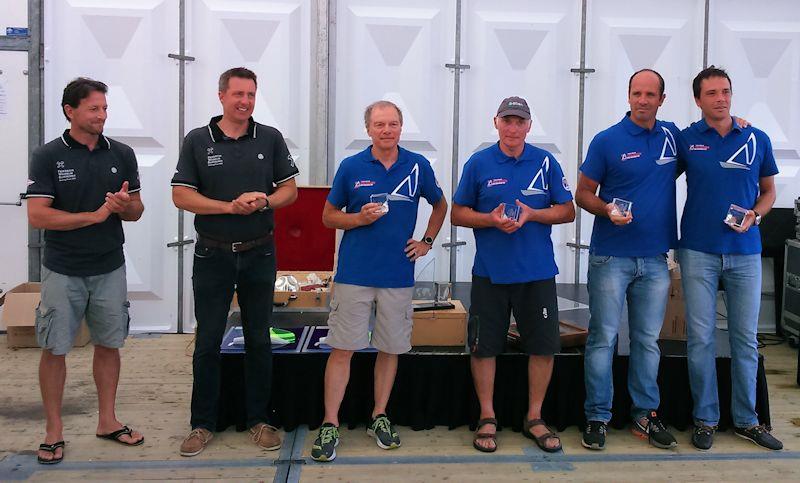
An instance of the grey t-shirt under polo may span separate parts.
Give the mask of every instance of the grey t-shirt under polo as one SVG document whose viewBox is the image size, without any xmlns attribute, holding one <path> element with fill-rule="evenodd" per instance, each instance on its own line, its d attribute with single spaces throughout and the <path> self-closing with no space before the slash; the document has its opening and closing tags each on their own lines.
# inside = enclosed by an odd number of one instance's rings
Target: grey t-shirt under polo
<svg viewBox="0 0 800 483">
<path fill-rule="evenodd" d="M 40 197 L 53 199 L 52 208 L 73 213 L 94 211 L 104 204 L 106 193 L 119 191 L 124 181 L 129 183 L 128 193 L 139 192 L 140 186 L 137 162 L 134 152 L 129 146 L 101 135 L 94 150 L 89 151 L 88 147 L 74 140 L 67 130 L 58 138 L 38 148 L 32 152 L 26 198 Z M 118 215 L 112 213 L 104 222 L 73 230 L 45 230 L 44 265 L 52 271 L 71 276 L 89 276 L 110 273 L 124 264 L 123 246 L 124 236 L 121 220 Z"/>
<path fill-rule="evenodd" d="M 271 194 L 277 185 L 291 179 L 299 174 L 281 133 L 275 128 L 257 123 L 250 119 L 247 133 L 237 139 L 228 138 L 217 125 L 223 116 L 216 116 L 211 119 L 209 125 L 191 130 L 185 138 L 171 186 L 186 186 L 194 189 L 207 198 L 222 201 L 232 201 L 243 193 L 256 191 Z M 245 215 L 195 215 L 195 229 L 200 235 L 214 240 L 226 242 L 249 241 L 269 235 L 274 226 L 274 218 L 272 210 Z"/>
</svg>

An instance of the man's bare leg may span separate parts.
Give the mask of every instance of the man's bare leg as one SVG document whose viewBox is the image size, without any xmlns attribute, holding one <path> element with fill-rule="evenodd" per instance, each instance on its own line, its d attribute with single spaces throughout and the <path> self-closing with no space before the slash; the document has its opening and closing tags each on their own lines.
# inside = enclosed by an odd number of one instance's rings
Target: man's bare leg
<svg viewBox="0 0 800 483">
<path fill-rule="evenodd" d="M 386 407 L 391 394 L 397 370 L 398 358 L 397 354 L 391 354 L 379 352 L 376 359 L 374 370 L 374 399 L 375 403 L 372 415 L 373 420 L 378 414 L 386 414 Z"/>
<path fill-rule="evenodd" d="M 49 350 L 43 350 L 39 367 L 39 382 L 46 420 L 46 429 L 45 444 L 51 444 L 63 440 L 63 423 L 61 417 L 61 413 L 66 374 L 65 355 L 53 355 Z M 63 454 L 63 448 L 57 448 L 54 453 L 39 450 L 38 455 L 42 460 L 60 459 Z"/>
<path fill-rule="evenodd" d="M 554 356 L 544 356 L 530 355 L 528 365 L 528 377 L 529 407 L 526 420 L 541 419 L 541 412 L 542 406 L 551 377 L 553 368 L 554 360 Z M 545 426 L 540 425 L 531 427 L 531 433 L 535 436 L 541 436 L 549 432 Z M 550 448 L 555 448 L 559 446 L 559 442 L 555 438 L 547 439 L 546 446 Z"/>
<path fill-rule="evenodd" d="M 324 396 L 325 414 L 323 423 L 331 423 L 338 427 L 339 426 L 338 413 L 349 381 L 350 373 L 350 362 L 354 351 L 350 351 L 332 348 L 327 361 L 324 379 Z"/>
<path fill-rule="evenodd" d="M 496 365 L 496 361 L 495 357 L 482 357 L 472 356 L 470 359 L 473 379 L 480 406 L 480 419 L 489 418 L 495 418 L 495 412 L 493 406 L 493 394 Z M 477 441 L 478 446 L 488 449 L 496 448 L 496 444 L 492 439 L 484 438 Z M 488 424 L 481 427 L 477 428 L 477 432 L 492 434 L 496 432 L 496 428 L 492 425 Z"/>
<path fill-rule="evenodd" d="M 96 435 L 109 434 L 122 428 L 123 424 L 116 419 L 115 410 L 115 399 L 119 380 L 121 364 L 120 360 L 119 349 L 108 348 L 101 346 L 94 346 L 93 373 L 98 395 L 99 417 Z M 119 439 L 123 442 L 130 444 L 143 439 L 142 433 L 134 430 L 131 435 L 121 435 Z"/>
</svg>

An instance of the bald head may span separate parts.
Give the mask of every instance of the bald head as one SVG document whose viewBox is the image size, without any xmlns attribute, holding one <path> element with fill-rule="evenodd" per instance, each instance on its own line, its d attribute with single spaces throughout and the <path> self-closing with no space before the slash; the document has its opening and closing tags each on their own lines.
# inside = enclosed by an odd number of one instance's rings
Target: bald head
<svg viewBox="0 0 800 483">
<path fill-rule="evenodd" d="M 657 71 L 650 69 L 641 69 L 632 75 L 629 80 L 629 95 L 635 79 L 640 79 L 646 81 L 654 81 L 658 83 L 658 91 L 660 96 L 664 94 L 665 88 L 665 83 L 663 78 Z"/>
</svg>

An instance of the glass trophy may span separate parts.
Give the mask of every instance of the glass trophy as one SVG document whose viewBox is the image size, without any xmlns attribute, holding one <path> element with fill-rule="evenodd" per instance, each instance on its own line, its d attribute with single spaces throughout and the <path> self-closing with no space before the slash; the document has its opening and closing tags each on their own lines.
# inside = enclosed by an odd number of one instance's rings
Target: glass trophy
<svg viewBox="0 0 800 483">
<path fill-rule="evenodd" d="M 521 207 L 515 204 L 504 203 L 503 213 L 502 215 L 502 219 L 511 219 L 518 223 L 520 217 L 521 211 Z"/>
<path fill-rule="evenodd" d="M 613 198 L 612 202 L 614 206 L 612 209 L 612 214 L 623 217 L 627 217 L 630 212 L 632 208 L 632 203 L 633 202 L 618 198 Z"/>
<path fill-rule="evenodd" d="M 444 282 L 434 282 L 435 296 L 434 302 L 446 302 L 450 300 L 451 290 L 451 284 Z"/>
<path fill-rule="evenodd" d="M 370 195 L 370 203 L 376 203 L 381 205 L 381 213 L 388 213 L 389 209 L 389 197 L 388 193 L 380 193 L 378 194 L 374 194 Z"/>
<path fill-rule="evenodd" d="M 730 226 L 737 228 L 741 228 L 743 224 L 748 210 L 745 209 L 735 204 L 731 204 L 724 220 L 723 221 Z"/>
</svg>

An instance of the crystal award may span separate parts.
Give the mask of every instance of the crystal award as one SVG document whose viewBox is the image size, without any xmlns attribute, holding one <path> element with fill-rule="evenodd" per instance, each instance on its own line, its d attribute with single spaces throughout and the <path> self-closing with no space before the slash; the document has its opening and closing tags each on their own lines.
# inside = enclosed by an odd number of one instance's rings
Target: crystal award
<svg viewBox="0 0 800 483">
<path fill-rule="evenodd" d="M 745 209 L 735 204 L 731 204 L 724 220 L 722 221 L 732 227 L 740 228 L 743 224 L 748 210 Z"/>
<path fill-rule="evenodd" d="M 515 204 L 511 204 L 505 203 L 502 216 L 502 219 L 511 219 L 518 223 L 520 217 L 521 211 L 521 207 Z"/>
<path fill-rule="evenodd" d="M 389 209 L 389 195 L 386 193 L 380 193 L 378 194 L 374 194 L 370 195 L 370 203 L 376 203 L 381 205 L 381 213 L 388 213 Z"/>
<path fill-rule="evenodd" d="M 612 214 L 623 217 L 627 217 L 632 207 L 632 203 L 633 202 L 618 198 L 613 198 L 612 202 L 614 206 L 612 209 Z"/>
</svg>

